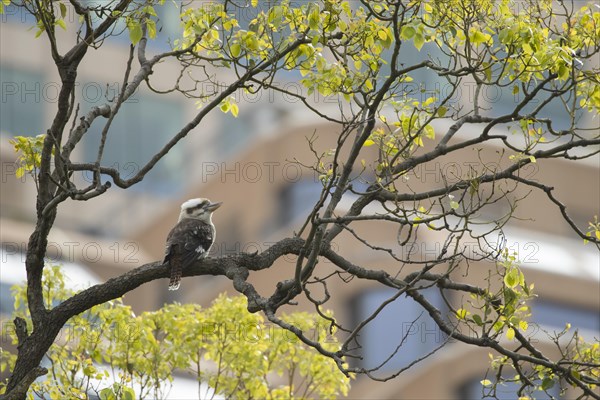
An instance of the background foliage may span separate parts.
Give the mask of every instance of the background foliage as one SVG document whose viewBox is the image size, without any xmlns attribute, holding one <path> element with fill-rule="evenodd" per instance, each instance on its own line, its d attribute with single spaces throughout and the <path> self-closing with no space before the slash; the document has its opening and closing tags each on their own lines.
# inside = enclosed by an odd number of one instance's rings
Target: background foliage
<svg viewBox="0 0 600 400">
<path fill-rule="evenodd" d="M 47 353 L 45 363 L 49 370 L 46 378 L 32 384 L 29 398 L 34 399 L 34 393 L 42 398 L 57 399 L 87 399 L 90 394 L 98 395 L 102 399 L 166 398 L 176 374 L 189 376 L 198 382 L 197 398 L 260 398 L 336 399 L 348 393 L 351 381 L 337 368 L 336 363 L 314 351 L 289 332 L 266 322 L 261 315 L 247 313 L 247 302 L 244 296 L 230 297 L 221 294 L 208 309 L 195 304 L 169 304 L 156 311 L 143 313 L 138 316 L 119 298 L 94 307 L 70 319 Z M 330 332 L 330 323 L 315 314 L 298 312 L 284 317 L 332 350 L 339 342 Z M 58 265 L 45 267 L 44 284 L 45 302 L 49 307 L 73 295 L 73 291 L 64 287 L 64 277 Z M 24 318 L 32 326 L 26 305 L 26 286 L 14 286 L 13 291 L 15 302 L 15 317 Z M 14 365 L 17 356 L 3 350 L 1 361 L 2 371 Z M 17 338 L 13 330 L 11 334 L 13 343 L 17 345 Z M 0 389 L 5 391 L 4 381 Z"/>
</svg>

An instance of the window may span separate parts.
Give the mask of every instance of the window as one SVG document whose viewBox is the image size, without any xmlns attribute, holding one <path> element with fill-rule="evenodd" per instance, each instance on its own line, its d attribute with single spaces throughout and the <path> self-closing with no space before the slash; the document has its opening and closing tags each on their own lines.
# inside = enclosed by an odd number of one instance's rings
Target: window
<svg viewBox="0 0 600 400">
<path fill-rule="evenodd" d="M 0 247 L 0 315 L 9 316 L 13 312 L 14 306 L 14 297 L 12 296 L 11 287 L 17 284 L 22 284 L 26 281 L 25 260 L 25 255 L 20 251 L 23 246 L 13 243 L 7 243 Z"/>
<path fill-rule="evenodd" d="M 485 86 L 482 90 L 481 95 L 485 105 L 489 110 L 484 112 L 494 116 L 498 116 L 512 113 L 514 109 L 525 98 L 521 90 L 516 94 L 512 94 L 512 89 L 516 83 L 507 87 L 489 86 Z M 537 115 L 538 118 L 547 118 L 552 120 L 552 127 L 555 131 L 562 130 L 569 128 L 571 119 L 570 112 L 560 98 L 553 98 Z M 540 95 L 530 101 L 520 112 L 521 116 L 533 111 L 545 101 L 550 98 L 550 95 L 545 95 L 543 91 Z M 576 114 L 576 125 L 584 124 L 582 120 L 585 113 L 579 109 Z"/>
<path fill-rule="evenodd" d="M 155 12 L 156 10 L 158 20 L 156 24 L 157 29 L 156 38 L 148 42 L 149 48 L 150 50 L 165 51 L 171 47 L 175 39 L 182 37 L 183 29 L 180 22 L 180 3 L 178 2 L 165 1 L 164 5 L 155 5 Z"/>
<path fill-rule="evenodd" d="M 600 315 L 597 310 L 592 310 L 560 303 L 542 300 L 538 300 L 531 303 L 531 317 L 530 322 L 538 324 L 540 328 L 552 333 L 554 331 L 560 332 L 564 329 L 566 323 L 570 323 L 573 329 L 579 329 L 584 339 L 589 340 L 600 337 Z"/>
<path fill-rule="evenodd" d="M 387 305 L 377 317 L 366 325 L 361 332 L 358 341 L 362 347 L 361 354 L 363 358 L 360 365 L 365 368 L 373 368 L 378 366 L 396 351 L 397 347 L 402 343 L 401 347 L 393 357 L 381 368 L 381 372 L 394 371 L 407 366 L 415 360 L 427 354 L 445 343 L 446 336 L 418 303 L 404 295 Z M 355 301 L 355 325 L 366 319 L 384 302 L 393 296 L 395 291 L 390 289 L 386 290 L 369 291 L 359 296 Z M 429 288 L 420 292 L 434 305 L 445 312 L 446 308 L 438 288 Z"/>
<path fill-rule="evenodd" d="M 1 280 L 0 281 L 0 315 L 9 315 L 13 312 L 13 307 L 14 299 L 11 293 L 11 287 L 12 285 Z"/>
<path fill-rule="evenodd" d="M 44 104 L 48 102 L 56 102 L 60 84 L 43 82 L 44 76 L 39 73 L 26 70 L 22 68 L 15 68 L 5 65 L 0 65 L 1 104 L 0 111 L 0 131 L 13 135 L 34 136 L 43 133 Z"/>
<path fill-rule="evenodd" d="M 252 143 L 257 135 L 267 135 L 275 132 L 279 132 L 279 127 L 283 124 L 290 109 L 284 104 L 277 104 L 277 100 L 268 95 L 257 94 L 253 95 L 239 90 L 235 95 L 237 102 L 243 104 L 243 108 L 237 118 L 229 114 L 221 114 L 219 122 L 219 132 L 216 138 L 215 149 L 217 153 L 216 156 L 221 159 L 235 157 L 237 152 L 247 149 Z M 222 88 L 213 88 L 221 91 Z"/>
<path fill-rule="evenodd" d="M 17 24 L 26 24 L 27 27 L 31 26 L 35 26 L 36 23 L 35 16 L 28 12 L 26 8 L 23 7 L 23 0 L 11 0 L 9 4 L 4 3 L 4 13 L 0 17 L 0 22 L 3 23 L 11 22 Z"/>
<path fill-rule="evenodd" d="M 183 116 L 182 108 L 178 101 L 160 100 L 150 96 L 139 95 L 123 105 L 119 113 L 114 119 L 106 141 L 102 164 L 117 169 L 123 178 L 132 178 L 168 141 L 182 126 Z M 172 149 L 139 184 L 132 186 L 133 190 L 140 190 L 159 195 L 173 196 L 178 195 L 185 182 L 185 174 L 182 173 L 185 163 L 183 146 L 179 145 Z M 105 119 L 99 118 L 91 126 L 85 138 L 85 161 L 93 163 L 96 159 Z"/>
<path fill-rule="evenodd" d="M 475 378 L 467 382 L 459 391 L 458 399 L 459 398 L 471 400 L 480 399 L 484 399 L 513 400 L 517 398 L 517 393 L 521 385 L 513 382 L 499 384 L 496 389 L 495 397 L 493 397 L 489 387 L 484 387 L 481 383 L 482 378 Z M 558 399 L 566 398 L 560 396 L 560 387 L 557 385 L 548 390 L 548 394 L 543 391 L 537 391 L 533 392 L 533 398 L 537 399 L 535 400 Z"/>
<path fill-rule="evenodd" d="M 429 68 L 420 68 L 407 73 L 414 80 L 403 84 L 401 93 L 405 94 L 409 97 L 422 102 L 428 98 L 434 96 L 441 100 L 450 95 L 452 91 L 452 87 L 445 78 L 439 76 L 436 72 Z M 403 43 L 398 57 L 399 69 L 411 66 L 427 60 L 431 60 L 437 65 L 445 65 L 443 60 L 447 58 L 435 44 L 431 43 L 427 43 L 422 47 L 420 51 L 415 48 L 412 42 Z M 388 62 L 391 60 L 391 51 L 389 49 L 384 53 Z M 385 65 L 381 69 L 386 73 L 381 75 L 383 77 L 388 74 L 390 67 Z M 451 98 L 455 100 L 456 95 Z"/>
<path fill-rule="evenodd" d="M 307 178 L 294 182 L 290 182 L 280 193 L 279 222 L 281 226 L 288 225 L 301 216 L 305 215 L 309 212 L 319 199 L 323 187 L 318 179 L 311 179 Z"/>
<path fill-rule="evenodd" d="M 216 150 L 219 157 L 226 158 L 233 157 L 239 151 L 247 147 L 252 138 L 257 131 L 255 121 L 250 113 L 245 112 L 237 118 L 230 115 L 221 115 L 220 128 L 220 132 L 217 137 Z"/>
</svg>

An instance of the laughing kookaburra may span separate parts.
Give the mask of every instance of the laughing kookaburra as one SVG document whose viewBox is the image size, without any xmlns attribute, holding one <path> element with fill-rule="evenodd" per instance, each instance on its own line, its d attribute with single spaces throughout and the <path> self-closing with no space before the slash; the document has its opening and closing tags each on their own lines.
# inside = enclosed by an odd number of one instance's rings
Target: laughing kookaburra
<svg viewBox="0 0 600 400">
<path fill-rule="evenodd" d="M 216 233 L 215 228 L 212 222 L 212 212 L 221 206 L 222 203 L 212 203 L 208 199 L 202 198 L 197 198 L 188 200 L 182 204 L 178 222 L 168 234 L 164 262 L 169 264 L 171 272 L 169 286 L 169 290 L 176 290 L 179 288 L 183 270 L 187 268 L 197 260 L 206 257 L 214 241 Z"/>
</svg>

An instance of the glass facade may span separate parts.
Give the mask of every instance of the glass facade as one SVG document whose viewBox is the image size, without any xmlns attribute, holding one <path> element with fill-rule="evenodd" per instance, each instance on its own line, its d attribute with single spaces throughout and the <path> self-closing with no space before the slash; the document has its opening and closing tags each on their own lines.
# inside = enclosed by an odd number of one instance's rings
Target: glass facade
<svg viewBox="0 0 600 400">
<path fill-rule="evenodd" d="M 380 367 L 381 372 L 392 372 L 406 367 L 415 360 L 425 356 L 446 343 L 447 338 L 421 306 L 412 299 L 403 295 L 390 303 L 371 321 L 362 330 L 357 340 L 362 348 L 359 352 L 362 356 L 361 367 L 368 368 Z M 368 318 L 377 310 L 379 306 L 394 296 L 395 290 L 370 290 L 356 298 L 354 307 L 356 320 L 354 326 Z M 431 288 L 420 291 L 430 302 L 443 311 L 446 309 L 442 296 L 437 288 Z"/>
<path fill-rule="evenodd" d="M 132 178 L 153 157 L 183 125 L 183 112 L 181 104 L 176 101 L 160 100 L 153 96 L 137 95 L 123 105 L 119 113 L 113 121 L 108 134 L 102 160 L 102 165 L 117 169 L 123 178 Z M 140 183 L 132 187 L 133 191 L 143 191 L 165 196 L 177 196 L 183 187 L 185 174 L 182 173 L 185 163 L 183 146 L 180 145 L 174 147 Z M 105 119 L 99 118 L 93 123 L 85 137 L 85 162 L 95 162 L 104 126 Z"/>
<path fill-rule="evenodd" d="M 1 105 L 0 110 L 0 131 L 11 136 L 34 136 L 44 133 L 44 113 L 46 104 L 56 102 L 58 95 L 59 86 L 58 82 L 44 82 L 44 76 L 41 72 L 37 72 L 4 64 L 0 68 Z"/>
</svg>

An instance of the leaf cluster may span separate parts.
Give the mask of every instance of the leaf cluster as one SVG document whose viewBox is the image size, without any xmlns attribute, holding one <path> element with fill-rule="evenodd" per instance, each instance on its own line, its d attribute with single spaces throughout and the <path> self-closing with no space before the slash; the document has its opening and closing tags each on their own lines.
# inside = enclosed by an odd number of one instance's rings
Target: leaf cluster
<svg viewBox="0 0 600 400">
<path fill-rule="evenodd" d="M 47 353 L 50 372 L 45 380 L 34 382 L 29 393 L 29 399 L 36 395 L 53 399 L 86 399 L 88 395 L 94 393 L 102 399 L 164 398 L 168 393 L 176 373 L 189 375 L 198 381 L 198 394 L 203 398 L 217 394 L 230 398 L 337 398 L 348 393 L 350 380 L 343 375 L 332 360 L 315 352 L 287 330 L 265 323 L 263 316 L 248 313 L 246 299 L 241 296 L 232 298 L 222 294 L 206 309 L 194 304 L 169 304 L 158 310 L 137 315 L 120 298 L 99 305 L 71 318 Z M 316 314 L 294 313 L 284 318 L 312 335 L 327 348 L 334 349 L 338 343 L 335 337 L 329 333 L 329 323 Z M 73 295 L 73 291 L 65 287 L 65 278 L 58 266 L 47 266 L 44 271 L 45 299 L 49 306 L 56 304 Z M 15 300 L 15 317 L 24 318 L 31 327 L 24 286 L 16 286 L 12 289 Z M 2 351 L 2 370 L 13 367 L 16 357 L 8 352 Z M 12 333 L 12 340 L 15 345 L 18 338 Z"/>
</svg>

